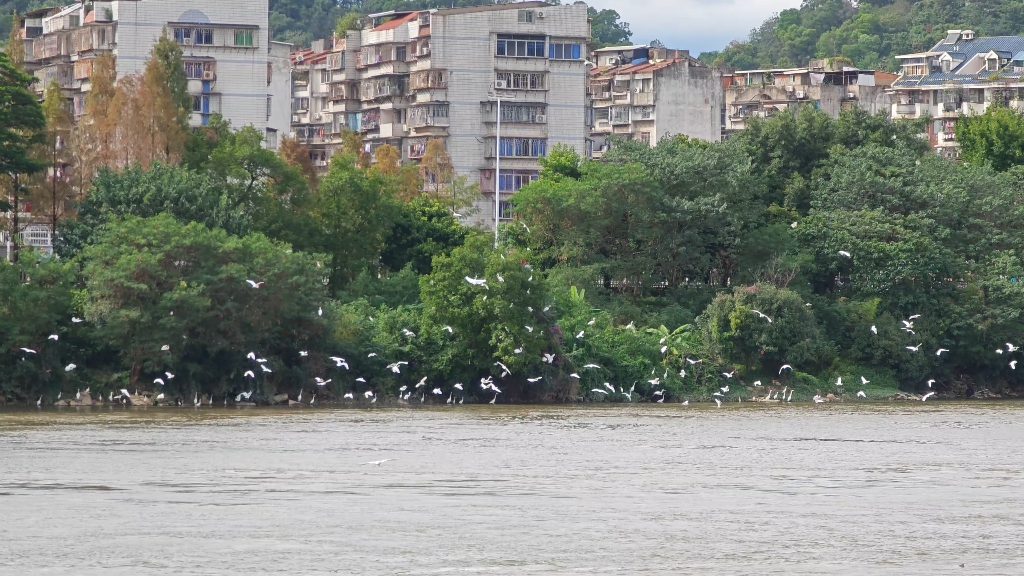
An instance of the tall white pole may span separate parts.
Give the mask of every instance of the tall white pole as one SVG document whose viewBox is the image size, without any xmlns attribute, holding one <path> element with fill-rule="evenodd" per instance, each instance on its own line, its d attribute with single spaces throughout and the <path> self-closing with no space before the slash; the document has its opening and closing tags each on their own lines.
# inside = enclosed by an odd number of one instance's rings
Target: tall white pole
<svg viewBox="0 0 1024 576">
<path fill-rule="evenodd" d="M 495 233 L 494 246 L 496 250 L 498 246 L 498 228 L 500 220 L 500 169 L 501 145 L 500 141 L 501 115 L 501 100 L 499 96 L 497 99 L 497 119 L 496 142 L 496 161 L 495 184 L 495 226 L 494 235 Z"/>
</svg>

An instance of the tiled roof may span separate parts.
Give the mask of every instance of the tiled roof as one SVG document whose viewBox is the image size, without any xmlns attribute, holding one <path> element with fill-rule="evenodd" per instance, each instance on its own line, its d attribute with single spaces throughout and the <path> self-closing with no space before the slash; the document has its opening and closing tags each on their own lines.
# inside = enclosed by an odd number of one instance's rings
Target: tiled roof
<svg viewBox="0 0 1024 576">
<path fill-rule="evenodd" d="M 1000 36 L 998 37 L 980 37 L 969 40 L 962 40 L 950 45 L 941 41 L 932 48 L 932 53 L 947 53 L 962 64 L 950 72 L 931 73 L 925 76 L 903 76 L 892 85 L 896 87 L 910 87 L 975 84 L 988 80 L 994 74 L 998 74 L 1000 80 L 1018 82 L 1023 74 L 1014 72 L 1011 65 L 998 72 L 993 73 L 983 69 L 976 74 L 958 74 L 957 71 L 975 58 L 979 54 L 983 55 L 993 51 L 1001 56 L 1009 59 L 1014 54 L 1024 52 L 1024 36 Z"/>
<path fill-rule="evenodd" d="M 630 64 L 612 67 L 610 66 L 594 67 L 590 71 L 591 78 L 598 79 L 605 77 L 610 78 L 617 75 L 636 74 L 648 73 L 667 68 L 673 65 L 685 62 L 687 59 L 678 58 L 656 62 L 652 62 L 648 61 L 640 64 Z"/>
<path fill-rule="evenodd" d="M 403 16 L 395 18 L 372 29 L 372 31 L 382 31 L 394 29 L 417 18 L 419 13 L 417 12 L 413 12 Z"/>
</svg>

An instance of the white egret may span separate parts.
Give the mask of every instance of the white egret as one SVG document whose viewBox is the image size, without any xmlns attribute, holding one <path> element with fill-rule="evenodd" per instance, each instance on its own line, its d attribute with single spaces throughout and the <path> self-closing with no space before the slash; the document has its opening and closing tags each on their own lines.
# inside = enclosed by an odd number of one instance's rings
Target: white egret
<svg viewBox="0 0 1024 576">
<path fill-rule="evenodd" d="M 257 289 L 261 287 L 265 282 L 255 282 L 257 281 L 247 279 L 246 281 L 253 289 Z"/>
<path fill-rule="evenodd" d="M 367 358 L 371 358 L 377 356 L 377 353 L 373 352 L 367 355 Z"/>
<path fill-rule="evenodd" d="M 246 357 L 247 358 L 251 360 L 256 360 L 256 356 L 254 352 L 251 352 L 247 354 Z"/>
<path fill-rule="evenodd" d="M 595 388 L 591 390 L 591 392 L 598 393 L 606 395 L 609 393 L 603 389 Z"/>
<path fill-rule="evenodd" d="M 759 317 L 768 321 L 768 323 L 772 323 L 773 321 L 770 317 L 763 313 L 758 310 L 752 310 L 750 311 L 758 315 Z"/>
<path fill-rule="evenodd" d="M 299 351 L 300 358 L 301 357 L 308 357 L 309 354 L 308 351 Z"/>
<path fill-rule="evenodd" d="M 702 362 L 702 360 L 701 359 L 695 360 L 689 359 L 691 358 L 686 358 L 686 360 L 689 364 L 694 365 L 695 365 Z"/>
<path fill-rule="evenodd" d="M 928 387 L 928 388 L 932 388 L 932 385 L 937 381 L 934 379 L 929 379 L 926 383 Z"/>
<path fill-rule="evenodd" d="M 1018 361 L 1016 360 L 1014 360 L 1010 362 L 1009 365 L 1011 369 L 1015 370 L 1016 365 Z"/>
<path fill-rule="evenodd" d="M 660 384 L 660 378 L 655 378 L 651 380 L 646 381 L 653 386 L 656 386 Z"/>
<path fill-rule="evenodd" d="M 160 393 L 156 398 L 157 401 L 164 399 L 165 397 L 164 393 Z"/>
<path fill-rule="evenodd" d="M 473 278 L 467 275 L 465 278 L 466 281 L 475 286 L 483 286 L 484 288 L 489 290 L 486 279 L 481 279 Z"/>
<path fill-rule="evenodd" d="M 370 390 L 369 390 L 364 393 L 364 397 L 366 398 L 370 398 L 374 396 L 375 396 L 374 392 Z"/>
<path fill-rule="evenodd" d="M 344 400 L 345 399 L 349 399 L 350 400 L 354 398 L 354 396 L 352 392 L 350 392 L 343 395 Z"/>
<path fill-rule="evenodd" d="M 527 378 L 527 381 L 531 383 L 535 383 L 541 380 L 544 377 L 536 377 L 534 378 Z"/>
<path fill-rule="evenodd" d="M 58 341 L 59 339 L 59 335 L 55 334 L 48 336 L 48 340 Z"/>
<path fill-rule="evenodd" d="M 856 396 L 862 398 L 866 398 L 866 395 L 864 391 L 862 390 L 861 390 L 856 393 Z"/>
<path fill-rule="evenodd" d="M 493 364 L 499 366 L 503 371 L 502 375 L 499 377 L 503 378 L 508 375 L 511 375 L 511 371 L 507 368 L 508 367 L 499 361 L 498 361 Z"/>
<path fill-rule="evenodd" d="M 37 408 L 40 408 L 41 406 L 42 400 L 42 396 L 40 396 L 36 404 Z"/>
<path fill-rule="evenodd" d="M 77 365 L 73 363 L 69 363 L 65 368 L 65 372 L 70 372 L 76 369 Z"/>
<path fill-rule="evenodd" d="M 390 459 L 385 459 L 374 461 L 364 463 L 363 465 L 374 465 L 379 467 L 382 464 L 386 462 L 394 460 L 389 458 Z"/>
<path fill-rule="evenodd" d="M 495 404 L 498 394 L 496 393 L 494 397 L 489 403 L 490 404 Z"/>
<path fill-rule="evenodd" d="M 166 376 L 168 380 L 174 379 L 175 377 L 176 376 L 172 373 L 165 371 L 165 376 Z"/>
<path fill-rule="evenodd" d="M 918 352 L 922 344 L 920 344 L 916 346 L 909 346 L 905 347 L 906 349 L 911 351 L 914 352 Z"/>
<path fill-rule="evenodd" d="M 439 388 L 434 388 L 431 392 L 435 395 L 439 395 L 443 394 L 442 390 Z"/>
<path fill-rule="evenodd" d="M 155 378 L 153 382 L 155 384 L 161 385 L 165 385 L 165 383 L 163 379 L 159 378 Z"/>
<path fill-rule="evenodd" d="M 427 378 L 425 375 L 415 386 L 417 389 L 421 387 L 426 385 Z"/>
<path fill-rule="evenodd" d="M 253 371 L 249 370 L 243 374 L 244 377 L 255 378 L 255 374 Z"/>
<path fill-rule="evenodd" d="M 660 349 L 660 353 L 663 354 L 665 354 L 668 348 L 667 346 L 662 346 Z"/>
<path fill-rule="evenodd" d="M 1016 351 L 1020 349 L 1021 348 L 1010 343 L 1006 343 L 1007 349 L 1007 351 L 1011 353 Z"/>
<path fill-rule="evenodd" d="M 753 384 L 754 387 L 761 387 L 762 385 L 762 383 L 759 379 L 757 382 L 756 380 Z"/>
<path fill-rule="evenodd" d="M 350 369 L 349 365 L 345 359 L 340 357 L 329 357 L 329 361 L 330 360 L 336 363 L 336 367 L 343 367 L 347 370 Z"/>
<path fill-rule="evenodd" d="M 570 378 L 576 379 L 580 379 L 580 377 L 577 372 L 576 374 L 575 372 L 570 374 Z"/>
<path fill-rule="evenodd" d="M 844 257 L 847 258 L 851 258 L 852 256 L 850 252 L 841 250 L 841 251 L 838 252 L 839 255 Z"/>
<path fill-rule="evenodd" d="M 726 386 L 720 388 L 720 389 L 723 393 L 727 393 L 730 391 L 730 387 L 728 385 Z"/>
<path fill-rule="evenodd" d="M 29 348 L 21 348 L 21 350 L 27 354 L 36 354 L 38 353 L 34 350 Z"/>
<path fill-rule="evenodd" d="M 599 365 L 595 364 L 587 364 L 583 366 L 583 368 L 588 369 L 597 369 L 601 368 Z"/>
<path fill-rule="evenodd" d="M 80 318 L 76 317 L 72 317 L 71 321 L 73 322 L 71 323 L 82 323 L 84 320 Z"/>
<path fill-rule="evenodd" d="M 170 346 L 168 345 L 164 345 L 161 347 L 161 351 L 168 351 L 170 350 Z"/>
<path fill-rule="evenodd" d="M 786 364 L 781 367 L 780 368 L 778 374 L 781 375 L 783 371 L 787 369 L 792 370 L 792 366 L 788 364 Z"/>
<path fill-rule="evenodd" d="M 869 383 L 870 381 L 865 378 L 866 377 L 861 376 L 860 379 L 862 383 L 862 385 L 865 385 Z"/>
<path fill-rule="evenodd" d="M 366 382 L 365 378 L 361 377 L 359 377 L 354 380 L 357 382 L 366 383 Z"/>
<path fill-rule="evenodd" d="M 318 307 L 318 316 L 323 316 L 323 311 L 322 307 Z"/>
<path fill-rule="evenodd" d="M 687 405 L 687 406 L 689 405 L 689 401 L 687 400 L 680 403 L 683 405 Z"/>
<path fill-rule="evenodd" d="M 264 373 L 272 373 L 272 370 L 267 367 L 264 365 L 260 365 L 261 368 Z"/>
<path fill-rule="evenodd" d="M 448 325 L 444 326 L 443 330 L 449 332 L 449 334 L 453 334 L 453 330 L 451 326 L 446 326 Z"/>
<path fill-rule="evenodd" d="M 877 327 L 874 325 L 872 325 L 870 329 L 870 332 L 871 330 L 872 334 L 877 335 L 878 331 L 877 332 Z"/>
<path fill-rule="evenodd" d="M 950 350 L 946 349 L 941 348 L 937 350 L 936 355 L 938 357 L 940 357 L 942 353 L 947 352 Z"/>
<path fill-rule="evenodd" d="M 729 379 L 733 378 L 734 374 L 735 374 L 735 370 L 731 371 L 733 372 L 723 372 L 722 375 L 727 378 Z"/>
<path fill-rule="evenodd" d="M 909 317 L 910 320 L 914 320 L 919 318 L 923 315 L 919 314 L 914 314 Z"/>
<path fill-rule="evenodd" d="M 403 335 L 404 335 L 411 338 L 416 336 L 416 334 L 406 328 L 403 328 L 402 331 Z"/>
<path fill-rule="evenodd" d="M 716 403 L 718 408 L 720 408 L 722 404 L 721 400 L 717 398 L 713 398 Z"/>
<path fill-rule="evenodd" d="M 580 339 L 583 338 L 584 334 L 584 330 L 580 330 L 576 335 L 576 339 Z"/>
<path fill-rule="evenodd" d="M 838 377 L 836 383 L 834 384 L 838 387 L 844 386 L 843 385 L 842 378 L 840 377 Z"/>
<path fill-rule="evenodd" d="M 543 361 L 549 364 L 552 364 L 555 358 L 555 354 L 549 354 L 545 353 L 544 355 L 543 353 Z"/>
<path fill-rule="evenodd" d="M 922 396 L 922 402 L 927 401 L 928 397 L 929 398 L 936 394 L 935 393 L 934 391 L 930 392 L 929 392 Z"/>
<path fill-rule="evenodd" d="M 391 370 L 393 373 L 400 374 L 400 366 L 404 364 L 405 366 L 409 363 L 404 361 L 400 361 L 388 365 L 387 368 Z"/>
</svg>

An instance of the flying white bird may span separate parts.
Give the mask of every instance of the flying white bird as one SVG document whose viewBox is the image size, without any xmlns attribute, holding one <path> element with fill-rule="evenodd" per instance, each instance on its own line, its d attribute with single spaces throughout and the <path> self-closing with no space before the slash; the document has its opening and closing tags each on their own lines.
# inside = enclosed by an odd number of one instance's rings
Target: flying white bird
<svg viewBox="0 0 1024 576">
<path fill-rule="evenodd" d="M 159 378 L 155 378 L 153 382 L 155 383 L 153 384 L 164 385 L 165 385 L 165 381 L 163 379 Z"/>
<path fill-rule="evenodd" d="M 271 373 L 273 371 L 264 365 L 260 365 L 261 368 L 263 372 L 267 373 Z"/>
<path fill-rule="evenodd" d="M 332 380 L 332 379 L 323 380 L 322 378 L 318 377 L 315 378 L 316 382 L 316 386 L 324 386 L 333 381 Z"/>
<path fill-rule="evenodd" d="M 583 329 L 576 334 L 576 338 L 579 339 L 583 338 L 584 334 L 584 333 Z"/>
<path fill-rule="evenodd" d="M 164 345 L 161 347 L 161 351 L 169 351 L 170 349 L 169 345 Z"/>
<path fill-rule="evenodd" d="M 849 251 L 839 251 L 838 253 L 839 255 L 847 258 L 851 258 L 852 257 Z"/>
<path fill-rule="evenodd" d="M 702 362 L 703 361 L 699 359 L 697 360 L 693 360 L 689 358 L 686 358 L 686 360 L 689 364 L 694 365 L 695 365 Z"/>
<path fill-rule="evenodd" d="M 735 370 L 731 371 L 733 372 L 727 372 L 729 373 L 724 372 L 721 374 L 725 377 L 730 379 L 734 376 L 735 372 Z"/>
<path fill-rule="evenodd" d="M 442 390 L 439 388 L 434 388 L 431 392 L 435 395 L 439 395 L 443 394 Z"/>
<path fill-rule="evenodd" d="M 856 392 L 856 396 L 862 398 L 866 398 L 866 394 L 865 393 L 863 390 Z"/>
<path fill-rule="evenodd" d="M 527 378 L 527 381 L 531 383 L 535 383 L 541 380 L 544 377 L 536 377 L 534 378 Z"/>
<path fill-rule="evenodd" d="M 350 392 L 343 395 L 344 400 L 345 399 L 353 399 L 354 397 L 353 393 Z"/>
<path fill-rule="evenodd" d="M 362 465 L 375 465 L 379 467 L 382 464 L 389 461 L 391 461 L 394 459 L 385 459 L 381 460 L 367 462 Z"/>
<path fill-rule="evenodd" d="M 780 367 L 778 374 L 781 375 L 782 372 L 787 369 L 792 370 L 792 366 L 787 364 Z"/>
<path fill-rule="evenodd" d="M 84 321 L 83 319 L 76 317 L 72 317 L 71 321 L 74 323 L 80 323 Z"/>
<path fill-rule="evenodd" d="M 588 321 L 587 325 L 590 326 L 594 325 L 596 321 L 596 317 L 594 318 L 593 318 L 589 321 Z"/>
<path fill-rule="evenodd" d="M 914 352 L 918 352 L 920 348 L 922 345 L 920 344 L 916 346 L 909 346 L 905 347 L 906 349 L 911 351 Z"/>
<path fill-rule="evenodd" d="M 911 320 L 914 320 L 920 318 L 921 316 L 921 314 L 914 314 L 916 315 L 912 315 L 908 318 Z"/>
<path fill-rule="evenodd" d="M 1011 367 L 1014 371 L 1017 363 L 1017 360 L 1014 360 L 1010 362 L 1009 365 Z"/>
<path fill-rule="evenodd" d="M 552 364 L 555 358 L 555 354 L 549 354 L 545 353 L 544 355 L 543 353 L 543 361 L 547 363 Z"/>
<path fill-rule="evenodd" d="M 300 358 L 301 357 L 308 357 L 308 351 L 299 351 Z"/>
<path fill-rule="evenodd" d="M 922 402 L 927 401 L 928 397 L 929 398 L 936 394 L 935 393 L 934 391 L 930 392 L 929 392 L 922 396 Z"/>
<path fill-rule="evenodd" d="M 797 228 L 798 224 L 798 223 L 794 221 L 790 225 L 791 228 L 793 229 Z"/>
<path fill-rule="evenodd" d="M 447 326 L 447 325 L 442 329 L 444 330 L 448 332 L 450 333 L 448 334 L 453 334 L 453 330 L 451 326 Z"/>
<path fill-rule="evenodd" d="M 361 377 L 355 379 L 356 382 L 366 383 L 366 382 L 365 378 Z"/>
<path fill-rule="evenodd" d="M 934 379 L 929 379 L 926 383 L 929 389 L 930 387 L 931 389 L 932 385 L 937 381 Z"/>
<path fill-rule="evenodd" d="M 759 379 L 757 382 L 756 380 L 753 384 L 754 387 L 761 387 L 762 385 L 762 383 Z"/>
<path fill-rule="evenodd" d="M 768 323 L 772 323 L 773 322 L 771 318 L 758 310 L 752 310 L 750 311 L 758 315 L 759 317 L 768 321 Z"/>
<path fill-rule="evenodd" d="M 615 388 L 607 382 L 603 383 L 603 387 L 604 386 L 613 393 L 615 392 Z"/>
<path fill-rule="evenodd" d="M 414 337 L 417 335 L 416 334 L 409 330 L 403 327 L 402 332 L 403 334 L 408 337 Z"/>
<path fill-rule="evenodd" d="M 77 365 L 73 363 L 69 363 L 65 368 L 65 372 L 70 372 L 76 369 Z"/>
<path fill-rule="evenodd" d="M 251 389 L 250 391 L 241 393 L 240 396 L 244 397 L 244 399 L 249 400 L 253 392 Z"/>
<path fill-rule="evenodd" d="M 651 380 L 646 381 L 653 386 L 656 386 L 660 384 L 660 378 L 655 378 Z"/>
<path fill-rule="evenodd" d="M 942 353 L 950 351 L 947 349 L 943 349 L 941 348 L 937 350 L 936 355 L 937 356 L 941 356 Z"/>
<path fill-rule="evenodd" d="M 120 395 L 124 397 L 131 398 L 131 396 L 127 389 L 120 389 Z"/>
<path fill-rule="evenodd" d="M 591 390 L 591 392 L 598 393 L 606 395 L 609 393 L 603 389 L 595 388 Z"/>
<path fill-rule="evenodd" d="M 1021 348 L 1010 343 L 1006 343 L 1007 348 L 1009 353 L 1010 352 L 1014 352 L 1020 349 Z"/>
<path fill-rule="evenodd" d="M 166 376 L 168 380 L 174 379 L 175 377 L 175 375 L 169 372 L 166 372 L 165 370 L 165 376 Z"/>
<path fill-rule="evenodd" d="M 482 286 L 489 290 L 486 279 L 480 279 L 472 278 L 466 275 L 465 280 L 471 284 L 477 286 Z"/>
<path fill-rule="evenodd" d="M 723 393 L 727 393 L 730 391 L 730 387 L 728 385 L 726 386 L 720 388 L 720 389 Z"/>
<path fill-rule="evenodd" d="M 21 350 L 27 354 L 36 354 L 37 352 L 35 350 L 27 348 L 21 348 Z"/>
<path fill-rule="evenodd" d="M 686 376 L 686 372 L 684 368 L 681 368 L 679 373 L 679 377 L 681 378 L 685 378 Z"/>
<path fill-rule="evenodd" d="M 254 352 L 251 352 L 247 354 L 246 357 L 247 358 L 251 360 L 255 360 L 256 358 L 256 356 Z"/>
<path fill-rule="evenodd" d="M 1003 350 L 1002 349 L 998 349 L 994 351 L 998 354 L 1003 354 Z"/>
<path fill-rule="evenodd" d="M 583 368 L 588 369 L 599 369 L 600 367 L 599 365 L 593 364 L 587 364 L 583 366 Z"/>
<path fill-rule="evenodd" d="M 415 386 L 417 389 L 421 387 L 426 385 L 427 378 L 425 375 Z"/>
<path fill-rule="evenodd" d="M 55 334 L 48 336 L 48 340 L 58 341 L 59 339 L 59 335 Z"/>
<path fill-rule="evenodd" d="M 246 280 L 246 281 L 252 288 L 257 289 L 261 287 L 265 282 L 256 282 L 252 280 Z"/>
<path fill-rule="evenodd" d="M 374 396 L 375 395 L 373 391 L 372 391 L 369 390 L 364 393 L 364 397 L 366 398 L 370 398 Z"/>
<path fill-rule="evenodd" d="M 246 371 L 243 375 L 244 377 L 255 378 L 255 375 L 253 371 L 249 370 L 250 371 Z"/>
<path fill-rule="evenodd" d="M 877 332 L 877 327 L 874 325 L 872 325 L 870 329 L 870 330 L 873 334 L 877 335 L 878 331 Z"/>
<path fill-rule="evenodd" d="M 688 405 L 689 403 L 689 401 L 687 400 L 680 403 L 683 405 Z"/>
<path fill-rule="evenodd" d="M 903 323 L 906 328 L 913 328 L 914 324 L 915 323 L 905 320 L 900 321 Z"/>
<path fill-rule="evenodd" d="M 862 375 L 860 378 L 863 386 L 871 382 L 864 377 Z"/>
<path fill-rule="evenodd" d="M 533 327 L 529 326 L 524 326 L 525 329 L 530 333 L 532 333 L 533 329 Z"/>
<path fill-rule="evenodd" d="M 368 354 L 367 358 L 371 358 L 377 356 L 377 353 L 373 352 Z"/>
<path fill-rule="evenodd" d="M 508 367 L 499 361 L 498 361 L 494 363 L 494 365 L 499 366 L 502 370 L 503 371 L 501 376 L 499 377 L 503 378 L 508 375 L 511 375 L 511 371 L 507 368 Z"/>
<path fill-rule="evenodd" d="M 350 368 L 347 362 L 344 358 L 338 357 L 329 357 L 329 361 L 330 360 L 336 363 L 336 367 L 343 367 L 347 370 L 351 369 Z"/>
<path fill-rule="evenodd" d="M 575 372 L 570 374 L 570 378 L 579 379 L 580 379 L 580 376 L 576 373 Z"/>
<path fill-rule="evenodd" d="M 266 363 L 268 360 L 265 358 L 257 358 L 256 361 L 257 363 L 262 364 Z"/>
<path fill-rule="evenodd" d="M 463 386 L 461 383 L 457 383 L 452 387 L 461 391 L 463 390 Z"/>
</svg>

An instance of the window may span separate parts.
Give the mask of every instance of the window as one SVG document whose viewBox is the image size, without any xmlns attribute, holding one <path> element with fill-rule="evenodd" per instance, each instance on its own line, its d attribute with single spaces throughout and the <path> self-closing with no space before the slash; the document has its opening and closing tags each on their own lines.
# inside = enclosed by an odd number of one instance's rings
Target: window
<svg viewBox="0 0 1024 576">
<path fill-rule="evenodd" d="M 207 95 L 194 95 L 193 98 L 192 111 L 196 113 L 206 114 L 210 114 L 210 97 Z"/>
<path fill-rule="evenodd" d="M 253 47 L 253 29 L 236 29 L 234 32 L 234 45 L 238 46 Z"/>
<path fill-rule="evenodd" d="M 541 157 L 546 155 L 546 140 L 537 138 L 522 138 L 514 137 L 504 138 L 501 139 L 500 152 L 501 156 L 516 157 Z"/>
<path fill-rule="evenodd" d="M 266 134 L 266 147 L 269 149 L 278 149 L 278 135 L 276 130 L 272 129 L 267 129 Z"/>
<path fill-rule="evenodd" d="M 505 83 L 505 89 L 528 90 L 545 90 L 545 76 L 541 73 L 522 73 L 500 72 L 496 74 L 496 81 Z"/>
<path fill-rule="evenodd" d="M 320 84 L 326 84 L 330 82 L 331 76 L 330 71 L 326 69 L 320 69 Z"/>
<path fill-rule="evenodd" d="M 407 47 L 403 46 L 400 46 L 395 48 L 395 60 L 400 61 L 407 61 Z"/>
<path fill-rule="evenodd" d="M 516 192 L 528 184 L 538 179 L 538 171 L 508 170 L 502 170 L 499 179 L 499 189 L 503 192 Z"/>
<path fill-rule="evenodd" d="M 530 10 L 518 10 L 518 23 L 534 23 L 535 12 Z"/>
<path fill-rule="evenodd" d="M 580 44 L 570 43 L 551 43 L 549 46 L 549 58 L 555 60 L 579 60 L 581 57 L 581 48 Z"/>
<path fill-rule="evenodd" d="M 499 215 L 501 219 L 508 220 L 512 219 L 514 213 L 511 202 L 506 200 L 500 200 L 499 203 Z"/>
<path fill-rule="evenodd" d="M 649 120 L 653 119 L 653 115 L 654 111 L 653 107 L 641 107 L 636 109 L 637 119 L 642 120 Z"/>
<path fill-rule="evenodd" d="M 186 61 L 184 64 L 187 79 L 203 79 L 204 73 L 208 72 L 212 72 L 212 62 L 200 62 Z"/>
<path fill-rule="evenodd" d="M 213 28 L 174 28 L 173 32 L 175 40 L 180 44 L 213 45 Z"/>
<path fill-rule="evenodd" d="M 545 106 L 528 104 L 507 104 L 503 103 L 501 106 L 501 121 L 511 123 L 533 123 L 538 121 L 538 116 L 545 116 Z"/>
<path fill-rule="evenodd" d="M 268 95 L 266 101 L 266 117 L 268 121 L 271 119 L 272 113 L 272 96 Z"/>
<path fill-rule="evenodd" d="M 298 97 L 292 99 L 292 111 L 309 110 L 309 97 Z"/>
<path fill-rule="evenodd" d="M 641 132 L 640 135 L 640 139 L 643 144 L 650 145 L 651 141 L 651 133 L 649 132 Z"/>
<path fill-rule="evenodd" d="M 499 33 L 497 42 L 496 55 L 500 56 L 517 57 L 532 57 L 543 58 L 545 55 L 545 36 L 504 35 Z"/>
</svg>

